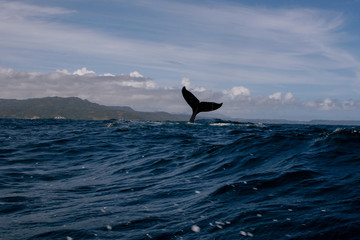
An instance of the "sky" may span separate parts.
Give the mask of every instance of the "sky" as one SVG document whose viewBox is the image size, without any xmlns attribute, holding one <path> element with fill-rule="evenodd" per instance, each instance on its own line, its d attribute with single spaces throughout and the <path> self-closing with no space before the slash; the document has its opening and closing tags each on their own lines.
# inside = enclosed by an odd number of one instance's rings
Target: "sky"
<svg viewBox="0 0 360 240">
<path fill-rule="evenodd" d="M 138 111 L 161 111 L 190 114 L 191 110 L 182 97 L 181 89 L 184 85 L 202 101 L 222 102 L 223 106 L 215 113 L 228 117 L 236 118 L 304 120 L 320 119 L 331 120 L 360 120 L 360 19 L 360 0 L 317 0 L 279 0 L 269 1 L 245 0 L 241 1 L 229 0 L 218 1 L 212 0 L 173 1 L 169 0 L 123 0 L 32 0 L 20 1 L 0 0 L 0 99 L 22 99 L 52 96 L 77 97 L 107 106 L 129 106 Z M 210 113 L 199 113 L 204 116 Z"/>
</svg>

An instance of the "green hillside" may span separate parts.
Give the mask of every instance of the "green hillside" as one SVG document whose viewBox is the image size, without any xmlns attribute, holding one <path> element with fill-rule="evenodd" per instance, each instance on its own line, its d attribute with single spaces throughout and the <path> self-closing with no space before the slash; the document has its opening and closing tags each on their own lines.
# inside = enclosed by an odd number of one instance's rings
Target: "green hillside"
<svg viewBox="0 0 360 240">
<path fill-rule="evenodd" d="M 19 118 L 23 119 L 40 118 L 56 118 L 92 120 L 100 120 L 121 118 L 118 111 L 113 110 L 107 107 L 74 97 L 67 98 L 53 97 L 47 97 L 45 98 L 22 100 L 0 100 L 0 118 Z"/>
<path fill-rule="evenodd" d="M 86 120 L 105 120 L 112 119 L 133 120 L 156 121 L 187 121 L 190 116 L 171 114 L 164 112 L 142 112 L 136 111 L 128 107 L 110 107 L 101 105 L 77 98 L 73 97 L 68 98 L 54 97 L 47 97 L 45 98 L 39 98 L 23 100 L 4 99 L 0 99 L 0 118 L 39 119 L 47 119 L 52 118 L 63 119 Z"/>
</svg>

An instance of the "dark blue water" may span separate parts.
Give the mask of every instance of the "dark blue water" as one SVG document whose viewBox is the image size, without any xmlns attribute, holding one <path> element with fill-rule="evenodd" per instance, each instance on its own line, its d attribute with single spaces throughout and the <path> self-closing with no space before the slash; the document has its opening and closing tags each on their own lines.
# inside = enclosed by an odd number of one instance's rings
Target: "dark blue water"
<svg viewBox="0 0 360 240">
<path fill-rule="evenodd" d="M 360 239 L 360 127 L 293 125 L 274 125 L 213 121 L 198 121 L 198 125 L 181 122 L 74 121 L 66 120 L 4 120 L 0 121 L 0 239 L 199 239 Z"/>
</svg>

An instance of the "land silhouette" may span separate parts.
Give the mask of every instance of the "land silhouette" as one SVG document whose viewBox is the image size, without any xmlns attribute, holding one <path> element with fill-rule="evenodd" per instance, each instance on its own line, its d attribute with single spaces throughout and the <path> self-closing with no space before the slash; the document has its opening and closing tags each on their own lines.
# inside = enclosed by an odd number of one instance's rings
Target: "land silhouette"
<svg viewBox="0 0 360 240">
<path fill-rule="evenodd" d="M 111 119 L 137 121 L 188 121 L 190 115 L 186 114 L 175 114 L 164 112 L 149 112 L 137 111 L 127 106 L 105 106 L 75 97 L 70 97 L 66 98 L 60 97 L 46 97 L 44 98 L 35 98 L 22 100 L 10 99 L 0 99 L 0 118 L 29 119 L 60 119 L 83 120 L 109 120 Z M 292 121 L 281 119 L 246 119 L 232 118 L 224 116 L 219 117 L 225 121 L 233 121 L 259 123 L 280 124 L 305 124 L 328 125 L 360 125 L 360 121 L 339 121 L 323 120 L 301 121 Z M 205 115 L 197 117 L 200 119 L 215 118 L 212 115 Z"/>
</svg>

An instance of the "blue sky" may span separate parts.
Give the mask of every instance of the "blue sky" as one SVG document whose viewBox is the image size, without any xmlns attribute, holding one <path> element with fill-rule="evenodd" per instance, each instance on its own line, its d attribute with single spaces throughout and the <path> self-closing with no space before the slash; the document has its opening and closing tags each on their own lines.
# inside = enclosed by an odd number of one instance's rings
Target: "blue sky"
<svg viewBox="0 0 360 240">
<path fill-rule="evenodd" d="M 135 1 L 52 0 L 8 1 L 0 0 L 0 98 L 15 98 L 19 99 L 50 96 L 75 96 L 106 105 L 127 105 L 141 111 L 163 111 L 185 113 L 191 111 L 182 98 L 180 90 L 184 84 L 202 100 L 224 102 L 223 107 L 216 112 L 230 117 L 251 118 L 280 118 L 292 120 L 328 119 L 360 120 L 360 17 L 360 1 L 353 0 L 335 1 L 173 1 Z"/>
</svg>

